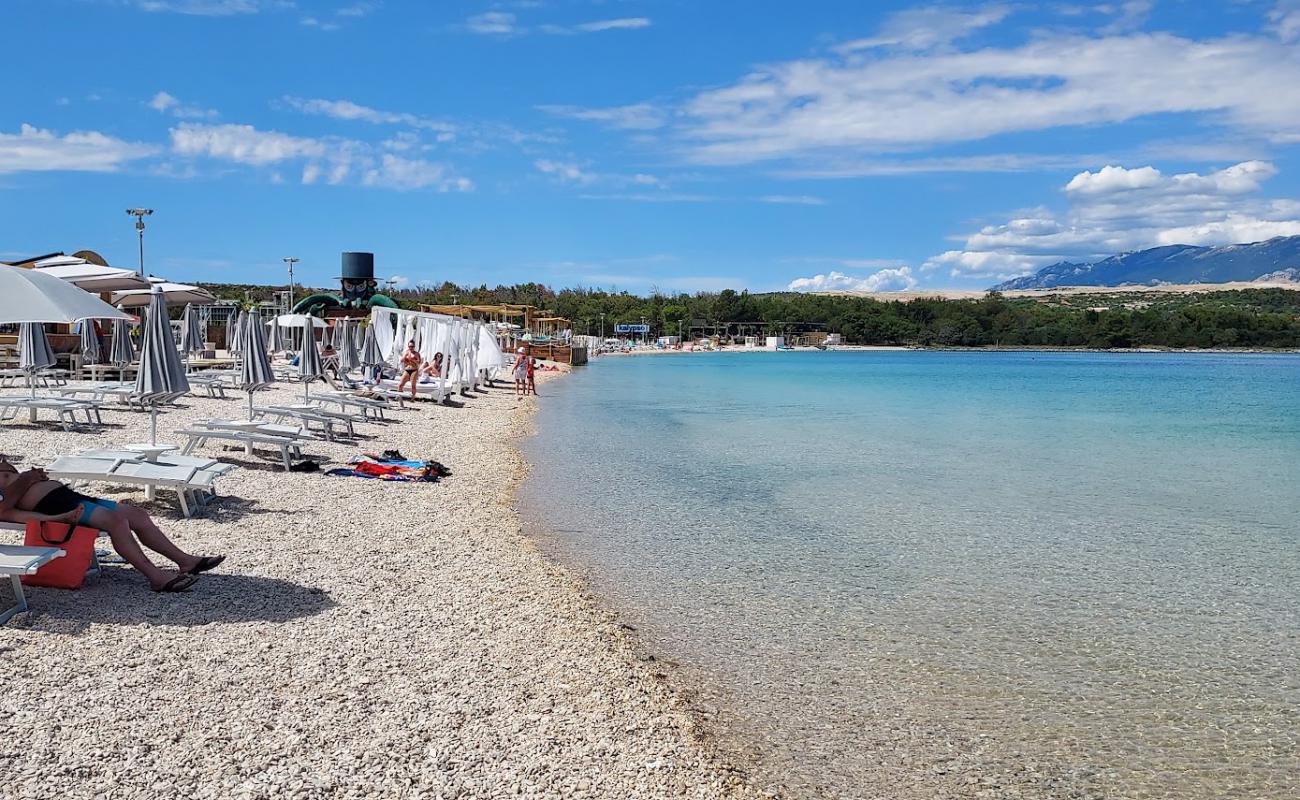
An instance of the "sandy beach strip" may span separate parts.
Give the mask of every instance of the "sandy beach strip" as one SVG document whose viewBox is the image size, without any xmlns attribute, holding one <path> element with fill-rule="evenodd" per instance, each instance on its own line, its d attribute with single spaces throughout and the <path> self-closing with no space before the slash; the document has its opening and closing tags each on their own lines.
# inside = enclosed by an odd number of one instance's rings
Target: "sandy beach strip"
<svg viewBox="0 0 1300 800">
<path fill-rule="evenodd" d="M 423 404 L 391 414 L 392 423 L 358 425 L 359 442 L 315 444 L 308 452 L 336 465 L 357 452 L 397 448 L 409 457 L 437 458 L 455 473 L 438 484 L 407 484 L 282 472 L 270 458 L 210 443 L 203 452 L 244 466 L 220 482 L 222 497 L 201 516 L 182 520 L 170 492 L 146 506 L 169 534 L 189 552 L 228 554 L 227 562 L 185 595 L 154 595 L 137 571 L 113 565 L 79 591 L 29 589 L 32 610 L 0 629 L 0 797 L 265 798 L 387 797 L 746 798 L 759 796 L 742 773 L 720 761 L 679 698 L 569 573 L 545 561 L 522 532 L 513 492 L 527 469 L 515 446 L 528 429 L 536 400 L 516 401 L 513 389 L 497 388 L 450 408 Z M 16 421 L 0 425 L 0 451 L 35 466 L 80 449 L 147 440 L 148 416 L 139 412 L 106 409 L 102 431 L 66 432 Z M 244 416 L 245 398 L 234 391 L 226 401 L 189 396 L 162 413 L 159 430 L 168 433 L 200 418 Z M 256 396 L 259 406 L 301 397 L 299 386 L 279 386 Z M 93 494 L 143 504 L 143 493 L 94 487 Z"/>
</svg>

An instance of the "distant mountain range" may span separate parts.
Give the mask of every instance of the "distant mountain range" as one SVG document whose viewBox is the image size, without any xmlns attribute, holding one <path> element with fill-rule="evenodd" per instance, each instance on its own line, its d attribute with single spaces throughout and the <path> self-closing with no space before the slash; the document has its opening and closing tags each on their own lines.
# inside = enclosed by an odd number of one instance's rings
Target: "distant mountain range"
<svg viewBox="0 0 1300 800">
<path fill-rule="evenodd" d="M 992 287 L 993 291 L 1040 289 L 1068 286 L 1108 286 L 1211 283 L 1266 280 L 1281 281 L 1300 281 L 1300 236 L 1275 237 L 1262 242 L 1211 247 L 1176 245 L 1159 247 L 1116 255 L 1091 264 L 1062 262 L 1048 266 L 1033 274 L 1009 280 Z"/>
</svg>

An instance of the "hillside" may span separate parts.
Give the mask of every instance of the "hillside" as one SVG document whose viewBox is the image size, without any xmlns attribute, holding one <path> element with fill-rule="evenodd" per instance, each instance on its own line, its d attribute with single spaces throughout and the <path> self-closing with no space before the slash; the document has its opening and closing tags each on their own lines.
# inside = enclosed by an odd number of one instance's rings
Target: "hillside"
<svg viewBox="0 0 1300 800">
<path fill-rule="evenodd" d="M 1045 289 L 1061 286 L 1110 286 L 1176 284 L 1212 284 L 1253 281 L 1263 278 L 1273 281 L 1296 280 L 1300 269 L 1300 236 L 1274 238 L 1263 242 L 1206 247 L 1171 245 L 1116 255 L 1091 264 L 1063 262 L 1046 267 L 1034 274 L 1009 280 L 992 287 L 996 291 Z"/>
</svg>

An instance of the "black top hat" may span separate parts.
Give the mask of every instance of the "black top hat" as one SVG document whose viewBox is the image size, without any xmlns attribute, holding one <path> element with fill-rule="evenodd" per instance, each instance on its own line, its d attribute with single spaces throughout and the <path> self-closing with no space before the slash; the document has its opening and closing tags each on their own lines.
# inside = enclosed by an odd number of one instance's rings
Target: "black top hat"
<svg viewBox="0 0 1300 800">
<path fill-rule="evenodd" d="M 374 254 L 367 252 L 343 252 L 342 255 L 340 280 L 374 280 Z"/>
</svg>

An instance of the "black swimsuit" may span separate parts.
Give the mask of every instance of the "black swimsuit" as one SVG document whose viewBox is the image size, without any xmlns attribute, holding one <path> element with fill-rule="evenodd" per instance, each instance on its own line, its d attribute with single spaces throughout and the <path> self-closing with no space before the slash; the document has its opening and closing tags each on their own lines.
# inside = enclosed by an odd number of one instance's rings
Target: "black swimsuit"
<svg viewBox="0 0 1300 800">
<path fill-rule="evenodd" d="M 84 503 L 95 504 L 95 500 L 70 489 L 65 486 L 58 486 L 47 494 L 36 503 L 33 509 L 36 513 L 47 516 L 52 516 L 72 511 L 79 505 Z"/>
</svg>

